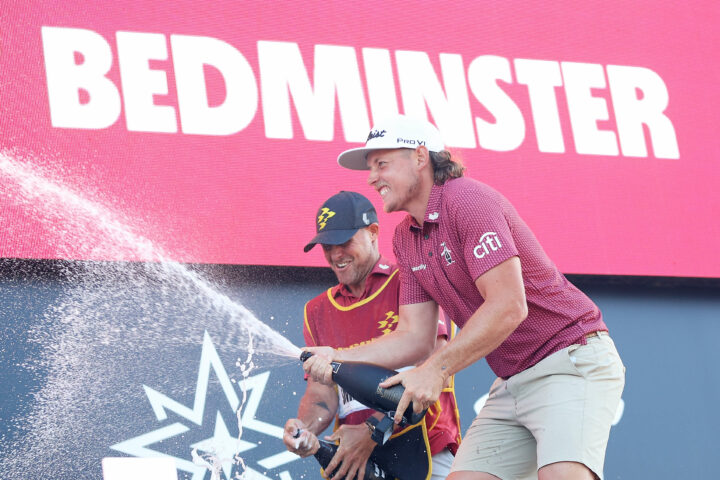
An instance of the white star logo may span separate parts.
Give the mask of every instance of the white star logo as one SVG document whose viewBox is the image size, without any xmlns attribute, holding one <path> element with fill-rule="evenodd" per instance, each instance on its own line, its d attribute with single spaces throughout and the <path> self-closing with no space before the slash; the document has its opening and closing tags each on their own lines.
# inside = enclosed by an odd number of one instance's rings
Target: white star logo
<svg viewBox="0 0 720 480">
<path fill-rule="evenodd" d="M 230 479 L 231 471 L 235 461 L 235 455 L 254 448 L 258 445 L 233 437 L 229 432 L 220 412 L 217 412 L 214 433 L 213 437 L 203 440 L 190 446 L 200 451 L 208 453 L 217 458 L 218 462 L 221 466 L 226 478 Z"/>
<path fill-rule="evenodd" d="M 168 410 L 201 427 L 204 412 L 211 368 L 214 371 L 231 408 L 236 412 L 240 407 L 240 400 L 207 332 L 204 336 L 194 401 L 192 408 L 186 406 L 147 386 L 143 386 L 157 420 L 162 422 L 168 418 Z M 136 457 L 174 458 L 176 468 L 192 474 L 192 480 L 204 480 L 210 464 L 197 464 L 186 458 L 179 458 L 148 448 L 148 446 L 187 432 L 191 429 L 183 423 L 176 422 L 111 446 L 111 449 Z M 226 478 L 229 480 L 236 454 L 255 448 L 256 444 L 232 437 L 221 415 L 217 412 L 213 436 L 190 446 L 202 452 L 209 453 L 216 457 Z M 258 420 L 256 416 L 270 373 L 267 371 L 242 380 L 238 385 L 242 391 L 250 392 L 240 417 L 242 428 L 256 431 L 282 440 L 283 432 L 282 427 Z M 261 459 L 257 463 L 266 470 L 274 469 L 301 457 L 282 449 L 280 452 Z M 248 466 L 245 470 L 242 478 L 249 480 L 271 479 Z M 286 469 L 278 474 L 281 480 L 293 480 Z"/>
</svg>

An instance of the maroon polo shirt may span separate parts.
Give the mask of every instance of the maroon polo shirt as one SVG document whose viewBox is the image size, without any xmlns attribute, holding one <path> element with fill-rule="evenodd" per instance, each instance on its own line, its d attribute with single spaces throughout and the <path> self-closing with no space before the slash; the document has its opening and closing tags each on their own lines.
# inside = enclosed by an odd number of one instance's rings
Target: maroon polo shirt
<svg viewBox="0 0 720 480">
<path fill-rule="evenodd" d="M 393 244 L 401 275 L 400 304 L 412 304 L 435 300 L 458 326 L 462 327 L 484 301 L 474 282 L 482 274 L 513 256 L 519 256 L 528 307 L 528 316 L 505 341 L 486 357 L 489 365 L 497 376 L 507 378 L 535 364 L 550 354 L 574 343 L 585 343 L 585 333 L 607 329 L 598 307 L 563 276 L 546 254 L 532 232 L 506 198 L 490 187 L 476 180 L 462 177 L 432 187 L 422 228 L 409 214 L 396 228 Z"/>
</svg>

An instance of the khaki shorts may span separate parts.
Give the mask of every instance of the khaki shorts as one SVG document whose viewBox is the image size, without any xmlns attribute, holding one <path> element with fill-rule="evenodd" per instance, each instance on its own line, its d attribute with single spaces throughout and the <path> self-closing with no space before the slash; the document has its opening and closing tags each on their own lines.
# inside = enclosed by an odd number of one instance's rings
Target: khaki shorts
<svg viewBox="0 0 720 480">
<path fill-rule="evenodd" d="M 465 435 L 453 463 L 452 471 L 473 471 L 490 473 L 504 480 L 536 478 L 538 469 L 546 465 L 563 461 L 579 462 L 586 465 L 602 480 L 604 459 L 610 428 L 619 403 L 624 385 L 625 369 L 612 340 L 604 331 L 597 336 L 587 338 L 587 345 L 573 345 L 550 355 L 534 366 L 506 380 L 499 378 L 492 384 L 487 401 Z"/>
</svg>

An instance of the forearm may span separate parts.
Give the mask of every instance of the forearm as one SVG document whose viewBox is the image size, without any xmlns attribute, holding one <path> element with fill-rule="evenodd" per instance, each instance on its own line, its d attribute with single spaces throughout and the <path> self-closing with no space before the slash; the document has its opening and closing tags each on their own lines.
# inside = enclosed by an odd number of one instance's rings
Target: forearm
<svg viewBox="0 0 720 480">
<path fill-rule="evenodd" d="M 332 371 L 327 359 L 341 362 L 348 361 L 359 361 L 371 363 L 393 369 L 417 364 L 428 357 L 435 345 L 438 328 L 438 307 L 433 301 L 423 303 L 400 306 L 398 323 L 395 331 L 377 338 L 366 344 L 345 350 L 336 350 L 329 347 L 321 347 L 307 348 L 311 352 L 320 354 L 316 357 L 310 357 L 303 363 L 303 368 L 308 375 L 317 381 L 328 385 L 332 383 Z"/>
<path fill-rule="evenodd" d="M 416 364 L 426 359 L 434 349 L 437 332 L 438 308 L 435 302 L 430 301 L 421 304 L 401 305 L 398 313 L 399 317 L 396 329 L 386 335 L 378 337 L 367 343 L 353 348 L 335 351 L 333 360 L 340 361 L 363 361 L 394 369 Z"/>
<path fill-rule="evenodd" d="M 475 280 L 476 287 L 485 300 L 465 324 L 459 334 L 443 348 L 434 353 L 425 364 L 429 367 L 435 367 L 446 378 L 493 352 L 528 316 L 528 308 L 526 300 L 519 257 L 512 257 L 485 273 Z"/>
<path fill-rule="evenodd" d="M 348 361 L 363 361 L 383 366 L 387 368 L 395 369 L 415 364 L 425 359 L 434 346 L 434 338 L 428 340 L 412 332 L 398 330 L 377 338 L 365 344 L 349 349 L 337 350 L 334 360 L 339 362 Z"/>
<path fill-rule="evenodd" d="M 475 312 L 453 340 L 449 342 L 442 348 L 436 350 L 424 364 L 440 370 L 445 377 L 449 377 L 486 356 L 497 348 L 515 329 L 524 318 L 526 314 L 521 306 L 504 303 L 494 303 L 486 302 Z"/>
<path fill-rule="evenodd" d="M 326 429 L 330 424 L 334 418 L 337 410 L 337 395 L 334 388 L 319 384 L 309 379 L 309 384 L 305 394 L 301 399 L 298 411 L 297 418 L 303 422 L 308 430 L 317 435 Z"/>
<path fill-rule="evenodd" d="M 326 429 L 330 424 L 333 418 L 333 416 L 329 410 L 325 405 L 319 404 L 308 405 L 304 407 L 301 403 L 301 407 L 298 411 L 298 418 L 305 424 L 307 429 L 317 435 Z"/>
</svg>

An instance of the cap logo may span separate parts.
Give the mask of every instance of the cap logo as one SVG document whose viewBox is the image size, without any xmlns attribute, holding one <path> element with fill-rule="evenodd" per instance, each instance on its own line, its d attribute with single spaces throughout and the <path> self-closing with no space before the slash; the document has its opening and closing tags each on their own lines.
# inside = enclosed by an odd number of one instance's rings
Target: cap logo
<svg viewBox="0 0 720 480">
<path fill-rule="evenodd" d="M 325 227 L 329 218 L 333 217 L 337 212 L 332 211 L 326 207 L 323 207 L 320 214 L 317 219 L 318 227 L 318 231 L 323 230 Z"/>
<path fill-rule="evenodd" d="M 370 223 L 370 222 L 367 212 L 364 212 L 362 216 L 363 222 L 367 225 L 371 224 Z"/>
<path fill-rule="evenodd" d="M 421 139 L 406 139 L 398 137 L 396 140 L 396 143 L 401 144 L 424 146 L 426 145 L 426 141 Z"/>
<path fill-rule="evenodd" d="M 371 140 L 371 139 L 380 137 L 384 137 L 386 130 L 379 131 L 377 130 L 372 130 L 369 134 L 367 138 L 366 142 Z"/>
</svg>

